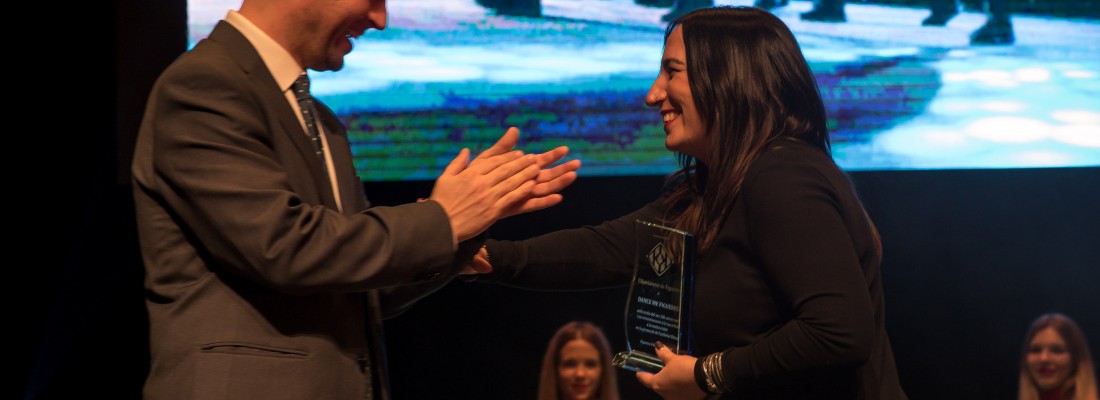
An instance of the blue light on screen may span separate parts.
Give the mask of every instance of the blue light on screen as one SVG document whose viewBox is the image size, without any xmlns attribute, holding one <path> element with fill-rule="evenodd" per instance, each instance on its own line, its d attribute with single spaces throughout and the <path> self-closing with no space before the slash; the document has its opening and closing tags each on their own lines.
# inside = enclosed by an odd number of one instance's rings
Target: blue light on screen
<svg viewBox="0 0 1100 400">
<path fill-rule="evenodd" d="M 360 176 L 367 181 L 434 179 L 461 147 L 486 148 L 509 126 L 521 127 L 521 148 L 535 152 L 566 144 L 584 164 L 581 175 L 598 176 L 666 174 L 676 168 L 675 156 L 664 149 L 660 115 L 644 105 L 644 96 L 656 74 L 662 49 L 665 9 L 638 5 L 632 0 L 542 0 L 542 17 L 502 16 L 472 0 L 389 1 L 389 27 L 383 31 L 372 31 L 357 40 L 341 72 L 311 72 L 314 94 L 338 113 L 348 130 Z M 984 23 L 985 14 L 965 10 L 943 27 L 920 26 L 927 9 L 861 2 L 846 5 L 847 23 L 828 23 L 801 21 L 798 15 L 813 7 L 810 1 L 792 0 L 788 6 L 773 10 L 795 33 L 817 77 L 830 117 L 834 159 L 846 170 L 864 170 L 1071 167 L 1100 165 L 1100 20 L 1019 14 L 1011 16 L 1017 42 L 999 46 L 971 46 L 968 35 Z M 191 46 L 206 35 L 240 1 L 190 0 L 188 14 Z M 715 1 L 719 5 L 748 5 L 752 2 Z"/>
</svg>

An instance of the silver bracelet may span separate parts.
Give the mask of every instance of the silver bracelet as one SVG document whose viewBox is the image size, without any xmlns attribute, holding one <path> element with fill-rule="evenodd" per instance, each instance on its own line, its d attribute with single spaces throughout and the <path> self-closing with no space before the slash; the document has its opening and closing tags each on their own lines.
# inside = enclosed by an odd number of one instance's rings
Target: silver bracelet
<svg viewBox="0 0 1100 400">
<path fill-rule="evenodd" d="M 708 391 L 713 394 L 719 394 L 724 391 L 722 386 L 720 386 L 722 382 L 721 361 L 722 352 L 719 352 L 708 355 L 703 359 L 702 366 Z"/>
<path fill-rule="evenodd" d="M 716 394 L 726 391 L 726 380 L 722 373 L 722 352 L 710 354 L 703 358 L 703 374 L 706 378 L 706 387 L 708 391 Z"/>
</svg>

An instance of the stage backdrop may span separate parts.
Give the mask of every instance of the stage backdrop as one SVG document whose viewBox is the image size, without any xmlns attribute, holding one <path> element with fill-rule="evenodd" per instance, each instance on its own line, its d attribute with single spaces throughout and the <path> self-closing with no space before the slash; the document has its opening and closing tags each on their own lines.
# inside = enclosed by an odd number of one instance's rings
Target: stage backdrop
<svg viewBox="0 0 1100 400">
<path fill-rule="evenodd" d="M 1046 13 L 1015 9 L 1016 45 L 972 48 L 966 38 L 985 18 L 968 8 L 944 28 L 920 27 L 924 1 L 906 0 L 910 5 L 850 1 L 848 24 L 813 24 L 796 18 L 810 3 L 796 0 L 775 12 L 796 30 L 818 75 L 833 116 L 837 159 L 850 173 L 883 237 L 887 321 L 903 385 L 913 399 L 1014 399 L 1019 352 L 1027 322 L 1042 312 L 1061 311 L 1075 317 L 1088 334 L 1095 354 L 1100 344 L 1100 245 L 1100 169 L 1097 165 L 1097 2 L 1090 0 L 1008 1 Z M 402 148 L 425 147 L 439 156 L 411 166 L 379 167 L 360 161 L 368 196 L 379 205 L 409 202 L 430 193 L 431 179 L 460 144 L 480 147 L 510 124 L 524 127 L 525 149 L 552 145 L 546 132 L 584 133 L 583 137 L 557 141 L 573 146 L 588 168 L 558 207 L 501 221 L 489 233 L 499 238 L 523 238 L 554 229 L 594 223 L 627 212 L 654 197 L 662 174 L 674 167 L 666 154 L 640 155 L 629 145 L 585 149 L 580 142 L 617 135 L 626 145 L 659 136 L 656 113 L 641 107 L 641 98 L 656 70 L 662 8 L 641 8 L 628 1 L 543 1 L 542 17 L 512 17 L 466 2 L 394 0 L 389 30 L 359 39 L 349 61 L 375 57 L 367 74 L 348 66 L 352 81 L 336 81 L 315 73 L 326 101 L 336 106 L 346 122 L 390 119 L 399 133 L 414 123 L 485 128 L 479 136 L 442 128 L 436 150 L 410 133 L 394 137 Z M 38 180 L 51 186 L 38 197 L 64 200 L 64 205 L 36 215 L 32 230 L 18 229 L 24 239 L 42 237 L 52 250 L 35 253 L 31 266 L 16 265 L 16 372 L 10 398 L 61 399 L 92 395 L 115 399 L 139 399 L 148 363 L 147 326 L 128 172 L 133 144 L 149 87 L 162 69 L 206 31 L 186 27 L 201 20 L 184 1 L 115 0 L 115 81 L 73 74 L 66 97 L 71 104 L 114 107 L 116 112 L 93 113 L 49 155 L 70 167 L 62 179 Z M 604 327 L 617 349 L 622 347 L 624 288 L 587 292 L 532 292 L 456 281 L 387 323 L 395 393 L 399 399 L 532 399 L 539 360 L 553 329 L 570 319 L 589 319 Z M 559 40 L 496 35 L 497 41 L 451 46 L 503 26 L 517 32 L 558 32 Z M 454 113 L 461 121 L 426 114 L 421 118 L 400 117 L 418 103 L 424 111 L 435 97 L 439 110 L 474 110 Z M 111 25 L 86 17 L 76 31 L 109 38 Z M 628 399 L 653 398 L 627 373 L 619 380 Z M 372 151 L 382 130 L 361 128 L 360 151 Z M 372 82 L 384 85 L 361 102 L 340 100 Z M 101 3 L 74 3 L 70 15 L 100 15 Z M 625 56 L 617 50 L 630 34 L 641 47 Z M 238 4 L 206 7 L 214 20 Z M 552 129 L 557 119 L 577 126 L 577 131 Z M 553 81 L 546 74 L 593 70 Z M 410 72 L 406 78 L 385 70 L 395 63 Z M 556 112 L 534 112 L 529 100 Z M 558 57 L 556 51 L 584 52 L 582 56 Z M 614 155 L 639 162 L 614 164 Z M 501 57 L 529 43 L 529 51 Z M 577 103 L 548 106 L 546 99 Z M 117 102 L 103 101 L 114 87 Z M 427 33 L 413 33 L 416 23 L 427 27 Z M 635 106 L 630 112 L 597 112 Z M 639 134 L 623 133 L 636 122 Z M 388 161 L 388 153 L 369 156 Z"/>
<path fill-rule="evenodd" d="M 644 97 L 659 68 L 665 24 L 660 20 L 669 8 L 643 6 L 634 0 L 542 0 L 539 8 L 520 11 L 483 6 L 494 2 L 469 0 L 390 1 L 388 27 L 357 39 L 342 71 L 311 74 L 314 94 L 336 111 L 348 129 L 361 179 L 368 181 L 434 179 L 462 146 L 483 150 L 510 125 L 521 128 L 521 147 L 532 152 L 567 144 L 583 163 L 582 176 L 659 175 L 675 169 L 675 156 L 663 148 L 664 135 L 658 110 L 644 106 Z M 984 14 L 966 10 L 944 27 L 921 26 L 928 9 L 871 2 L 849 2 L 846 24 L 803 22 L 798 16 L 813 5 L 797 0 L 772 11 L 792 28 L 816 76 L 827 107 L 836 161 L 849 171 L 978 168 L 1058 167 L 1100 165 L 1100 38 L 1100 21 L 1033 14 L 1013 16 L 1018 42 L 1012 46 L 969 46 L 969 34 L 985 21 Z M 188 38 L 191 45 L 203 38 L 238 0 L 189 0 Z M 1076 0 L 1060 0 L 1066 11 L 1092 10 Z M 752 5 L 752 0 L 725 1 L 716 5 Z"/>
</svg>

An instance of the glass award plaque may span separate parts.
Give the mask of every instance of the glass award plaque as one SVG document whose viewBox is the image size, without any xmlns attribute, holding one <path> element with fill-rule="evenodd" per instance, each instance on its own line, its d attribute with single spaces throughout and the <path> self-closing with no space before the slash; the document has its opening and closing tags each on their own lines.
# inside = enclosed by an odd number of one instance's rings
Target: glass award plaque
<svg viewBox="0 0 1100 400">
<path fill-rule="evenodd" d="M 695 265 L 695 235 L 679 230 L 640 220 L 635 220 L 636 250 L 634 272 L 626 304 L 625 317 L 627 350 L 615 355 L 612 364 L 618 367 L 630 370 L 657 373 L 663 366 L 663 362 L 656 356 L 655 343 L 659 341 L 678 354 L 691 354 L 691 323 Z"/>
</svg>

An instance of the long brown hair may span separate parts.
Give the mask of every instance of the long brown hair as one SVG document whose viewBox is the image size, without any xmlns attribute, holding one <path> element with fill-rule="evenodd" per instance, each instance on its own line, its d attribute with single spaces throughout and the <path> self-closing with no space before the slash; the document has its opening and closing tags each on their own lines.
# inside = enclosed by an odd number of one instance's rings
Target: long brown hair
<svg viewBox="0 0 1100 400">
<path fill-rule="evenodd" d="M 1083 332 L 1074 321 L 1067 316 L 1059 313 L 1049 313 L 1042 315 L 1032 322 L 1026 334 L 1021 353 L 1019 383 L 1019 400 L 1037 400 L 1040 396 L 1039 390 L 1029 371 L 1027 357 L 1031 342 L 1039 332 L 1049 327 L 1054 329 L 1066 343 L 1074 370 L 1073 374 L 1061 389 L 1063 393 L 1062 400 L 1098 400 L 1096 377 L 1087 341 Z"/>
<path fill-rule="evenodd" d="M 672 226 L 697 234 L 699 251 L 706 251 L 714 241 L 720 225 L 726 218 L 731 205 L 738 195 L 750 166 L 760 154 L 780 139 L 800 140 L 829 155 L 830 145 L 825 108 L 815 79 L 792 32 L 779 18 L 759 8 L 726 6 L 698 9 L 671 22 L 666 29 L 665 41 L 676 27 L 681 27 L 685 46 L 688 76 L 694 102 L 709 136 L 711 166 L 685 154 L 679 154 L 681 168 L 671 179 L 682 182 L 667 196 Z"/>
<path fill-rule="evenodd" d="M 572 321 L 559 328 L 550 340 L 543 358 L 537 400 L 559 400 L 558 372 L 561 350 L 567 343 L 575 339 L 582 339 L 595 347 L 600 355 L 601 374 L 595 400 L 620 400 L 619 392 L 614 368 L 611 364 L 611 356 L 609 343 L 601 329 L 595 325 L 584 321 Z"/>
</svg>

